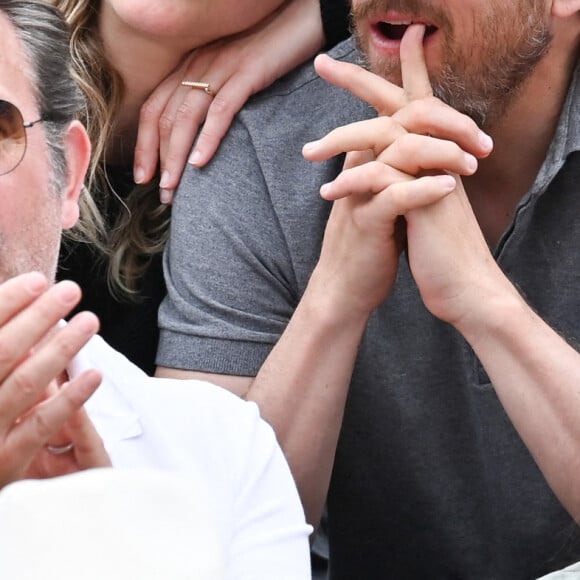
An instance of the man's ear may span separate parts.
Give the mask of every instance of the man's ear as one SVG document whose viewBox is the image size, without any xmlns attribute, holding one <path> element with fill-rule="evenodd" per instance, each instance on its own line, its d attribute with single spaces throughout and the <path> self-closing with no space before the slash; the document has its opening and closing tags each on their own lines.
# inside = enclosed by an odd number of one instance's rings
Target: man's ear
<svg viewBox="0 0 580 580">
<path fill-rule="evenodd" d="M 73 121 L 69 126 L 63 140 L 67 164 L 67 176 L 65 188 L 63 192 L 62 215 L 62 225 L 63 229 L 68 229 L 74 226 L 78 220 L 79 216 L 79 198 L 84 182 L 90 159 L 91 149 L 90 141 L 83 125 L 77 121 Z"/>
<path fill-rule="evenodd" d="M 552 16 L 562 18 L 567 18 L 576 15 L 576 17 L 580 18 L 580 0 L 552 0 L 551 11 Z"/>
</svg>

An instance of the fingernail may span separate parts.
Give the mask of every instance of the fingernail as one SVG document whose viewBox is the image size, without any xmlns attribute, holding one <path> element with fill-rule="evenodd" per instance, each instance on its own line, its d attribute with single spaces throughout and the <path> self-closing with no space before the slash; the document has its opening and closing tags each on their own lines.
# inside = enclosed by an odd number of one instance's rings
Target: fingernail
<svg viewBox="0 0 580 580">
<path fill-rule="evenodd" d="M 62 303 L 66 305 L 76 302 L 78 298 L 79 292 L 78 286 L 74 282 L 68 281 L 64 281 L 59 284 L 59 297 Z"/>
<path fill-rule="evenodd" d="M 160 202 L 165 205 L 169 204 L 171 202 L 173 195 L 173 190 L 164 189 L 160 189 Z"/>
<path fill-rule="evenodd" d="M 477 170 L 478 165 L 478 161 L 477 160 L 473 155 L 469 154 L 465 154 L 465 162 L 467 170 L 473 173 Z"/>
<path fill-rule="evenodd" d="M 437 181 L 443 190 L 450 192 L 454 190 L 457 184 L 455 178 L 450 175 L 441 175 L 436 177 Z"/>
<path fill-rule="evenodd" d="M 170 179 L 170 175 L 168 171 L 163 171 L 159 185 L 160 189 L 165 189 L 168 187 Z"/>
<path fill-rule="evenodd" d="M 325 183 L 327 184 L 322 185 L 320 189 L 320 194 L 323 198 L 324 197 L 331 192 L 331 184 L 329 183 Z"/>
<path fill-rule="evenodd" d="M 486 151 L 490 151 L 493 147 L 493 141 L 491 137 L 485 133 L 481 132 L 480 132 L 479 136 L 479 140 L 480 144 Z"/>
<path fill-rule="evenodd" d="M 189 159 L 189 163 L 192 165 L 196 166 L 201 164 L 202 159 L 202 155 L 200 151 L 196 150 L 192 153 L 192 154 Z"/>
<path fill-rule="evenodd" d="M 139 166 L 137 166 L 134 171 L 134 180 L 136 184 L 142 184 L 145 178 L 145 172 L 143 168 Z"/>
<path fill-rule="evenodd" d="M 307 153 L 308 152 L 316 148 L 318 141 L 311 141 L 313 142 L 306 143 L 303 147 L 303 152 Z"/>
<path fill-rule="evenodd" d="M 75 317 L 75 324 L 77 327 L 77 329 L 84 333 L 89 335 L 94 334 L 98 331 L 98 324 L 95 319 L 95 315 L 89 312 L 82 312 Z"/>
</svg>

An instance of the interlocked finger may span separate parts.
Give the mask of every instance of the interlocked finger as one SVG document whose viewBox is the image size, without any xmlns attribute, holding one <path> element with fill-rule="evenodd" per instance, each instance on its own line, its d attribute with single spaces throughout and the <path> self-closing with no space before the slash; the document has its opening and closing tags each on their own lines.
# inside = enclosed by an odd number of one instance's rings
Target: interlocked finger
<svg viewBox="0 0 580 580">
<path fill-rule="evenodd" d="M 354 195 L 375 195 L 380 193 L 395 182 L 402 181 L 408 181 L 415 178 L 377 160 L 344 170 L 334 181 L 324 185 L 321 189 L 321 195 L 328 200 L 335 200 Z"/>
<path fill-rule="evenodd" d="M 464 175 L 472 175 L 477 169 L 477 158 L 465 152 L 454 142 L 437 139 L 427 136 L 408 133 L 395 141 L 392 145 L 379 155 L 378 160 L 403 172 L 412 175 L 419 175 L 429 170 L 442 171 Z"/>
<path fill-rule="evenodd" d="M 313 161 L 323 161 L 344 152 L 369 150 L 374 152 L 375 158 L 399 137 L 406 134 L 406 130 L 389 116 L 383 116 L 372 119 L 353 123 L 335 129 L 318 141 L 306 144 L 302 150 L 305 157 Z"/>
</svg>

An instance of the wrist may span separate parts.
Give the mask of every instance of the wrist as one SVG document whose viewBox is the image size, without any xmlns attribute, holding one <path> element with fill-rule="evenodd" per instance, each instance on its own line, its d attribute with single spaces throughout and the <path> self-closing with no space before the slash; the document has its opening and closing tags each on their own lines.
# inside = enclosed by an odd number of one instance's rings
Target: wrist
<svg viewBox="0 0 580 580">
<path fill-rule="evenodd" d="M 366 296 L 359 296 L 350 290 L 349 284 L 340 280 L 340 276 L 333 276 L 319 266 L 313 272 L 301 301 L 303 308 L 308 310 L 308 315 L 316 318 L 322 326 L 338 331 L 342 329 L 364 329 L 376 305 L 368 301 Z"/>
<path fill-rule="evenodd" d="M 504 287 L 498 288 L 491 292 L 484 294 L 476 294 L 470 309 L 454 325 L 476 351 L 479 344 L 484 343 L 491 339 L 495 340 L 500 339 L 515 328 L 520 327 L 534 315 L 532 310 L 522 297 L 510 283 Z"/>
</svg>

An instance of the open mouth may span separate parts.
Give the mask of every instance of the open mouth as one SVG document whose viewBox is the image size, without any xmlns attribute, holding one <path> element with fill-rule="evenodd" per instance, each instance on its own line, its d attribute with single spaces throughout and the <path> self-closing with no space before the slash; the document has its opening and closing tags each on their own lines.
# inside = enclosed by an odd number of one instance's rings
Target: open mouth
<svg viewBox="0 0 580 580">
<path fill-rule="evenodd" d="M 386 39 L 392 41 L 400 41 L 403 37 L 407 29 L 413 22 L 403 23 L 392 23 L 381 21 L 375 25 L 376 30 Z M 429 37 L 439 29 L 431 25 L 427 25 L 425 33 L 425 38 Z"/>
</svg>

